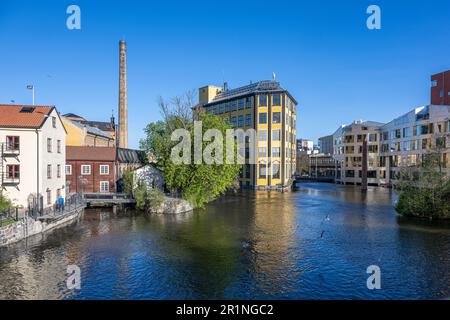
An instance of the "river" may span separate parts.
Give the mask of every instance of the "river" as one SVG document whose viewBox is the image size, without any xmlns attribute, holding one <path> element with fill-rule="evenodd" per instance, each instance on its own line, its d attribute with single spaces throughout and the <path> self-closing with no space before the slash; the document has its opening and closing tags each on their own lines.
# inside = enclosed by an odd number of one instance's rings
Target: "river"
<svg viewBox="0 0 450 320">
<path fill-rule="evenodd" d="M 88 209 L 80 220 L 68 226 L 0 250 L 0 299 L 444 299 L 450 297 L 450 226 L 406 219 L 397 215 L 392 205 L 395 196 L 392 190 L 374 188 L 362 195 L 358 188 L 331 184 L 304 183 L 297 191 L 287 193 L 243 192 L 214 201 L 204 209 L 177 216 L 160 216 L 108 209 Z M 78 265 L 81 271 L 81 290 L 69 290 L 66 285 L 67 265 Z M 381 271 L 381 290 L 367 289 L 367 266 L 378 265 Z"/>
</svg>

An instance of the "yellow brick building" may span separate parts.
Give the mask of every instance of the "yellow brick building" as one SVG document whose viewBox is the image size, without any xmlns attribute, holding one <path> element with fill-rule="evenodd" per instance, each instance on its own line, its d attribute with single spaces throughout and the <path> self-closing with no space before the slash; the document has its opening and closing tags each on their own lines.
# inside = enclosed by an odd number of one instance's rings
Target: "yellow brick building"
<svg viewBox="0 0 450 320">
<path fill-rule="evenodd" d="M 223 117 L 233 128 L 246 130 L 252 128 L 256 130 L 256 164 L 245 163 L 240 179 L 241 186 L 260 189 L 276 189 L 285 188 L 289 186 L 295 173 L 296 163 L 296 110 L 297 102 L 288 91 L 282 88 L 279 83 L 273 80 L 267 80 L 230 90 L 225 83 L 224 87 L 206 86 L 199 89 L 199 105 L 194 109 L 198 112 L 205 112 Z"/>
</svg>

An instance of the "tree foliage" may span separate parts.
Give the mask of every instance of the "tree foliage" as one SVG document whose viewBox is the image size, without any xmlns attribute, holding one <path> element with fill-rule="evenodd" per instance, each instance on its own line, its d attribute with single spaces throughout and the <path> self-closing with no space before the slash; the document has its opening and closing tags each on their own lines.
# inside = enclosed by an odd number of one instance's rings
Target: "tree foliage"
<svg viewBox="0 0 450 320">
<path fill-rule="evenodd" d="M 12 202 L 5 196 L 1 193 L 0 194 L 0 213 L 6 210 L 7 210 L 12 207 Z"/>
<path fill-rule="evenodd" d="M 203 162 L 200 164 L 194 164 L 194 147 L 193 142 L 191 148 L 191 164 L 175 164 L 171 158 L 171 154 L 172 148 L 178 144 L 178 141 L 171 141 L 171 135 L 174 130 L 179 129 L 185 129 L 189 131 L 192 142 L 194 135 L 193 117 L 190 111 L 193 100 L 189 98 L 190 94 L 186 94 L 184 98 L 174 98 L 172 104 L 165 103 L 163 99 L 160 99 L 160 108 L 164 120 L 149 124 L 145 129 L 146 138 L 141 141 L 141 148 L 150 151 L 156 157 L 158 167 L 163 173 L 166 185 L 171 191 L 181 194 L 184 199 L 190 202 L 193 207 L 202 207 L 209 202 L 221 195 L 232 186 L 240 170 L 240 166 L 235 164 L 207 164 Z M 226 135 L 226 130 L 231 128 L 222 118 L 207 114 L 201 114 L 200 119 L 202 122 L 202 131 L 203 135 L 208 129 L 218 129 L 224 138 Z M 210 142 L 203 141 L 203 151 Z M 223 145 L 223 154 L 226 155 L 225 148 L 225 142 Z"/>
<path fill-rule="evenodd" d="M 430 219 L 430 220 L 439 219 L 450 219 L 450 180 L 444 169 L 442 150 L 438 148 L 428 154 L 424 155 L 424 158 L 420 166 L 414 167 L 405 167 L 401 169 L 397 186 L 400 191 L 399 199 L 395 209 L 403 215 Z"/>
</svg>

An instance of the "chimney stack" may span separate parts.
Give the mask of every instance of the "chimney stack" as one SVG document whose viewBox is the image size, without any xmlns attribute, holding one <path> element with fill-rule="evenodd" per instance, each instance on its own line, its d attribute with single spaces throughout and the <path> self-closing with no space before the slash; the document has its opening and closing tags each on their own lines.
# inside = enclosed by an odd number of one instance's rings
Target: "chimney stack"
<svg viewBox="0 0 450 320">
<path fill-rule="evenodd" d="M 127 81 L 126 58 L 126 43 L 123 39 L 119 43 L 120 55 L 120 59 L 119 88 L 119 148 L 128 148 L 128 121 L 127 98 Z"/>
</svg>

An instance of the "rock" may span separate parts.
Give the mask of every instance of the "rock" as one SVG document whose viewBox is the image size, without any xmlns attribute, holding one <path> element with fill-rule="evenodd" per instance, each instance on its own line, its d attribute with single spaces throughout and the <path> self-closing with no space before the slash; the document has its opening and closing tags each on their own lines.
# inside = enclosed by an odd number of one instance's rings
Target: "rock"
<svg viewBox="0 0 450 320">
<path fill-rule="evenodd" d="M 192 211 L 193 209 L 191 205 L 190 205 L 188 201 L 181 199 L 167 197 L 166 196 L 164 201 L 160 206 L 156 207 L 151 207 L 149 210 L 150 213 L 161 214 L 178 214 Z"/>
</svg>

